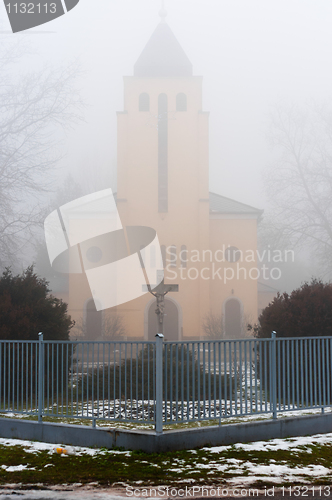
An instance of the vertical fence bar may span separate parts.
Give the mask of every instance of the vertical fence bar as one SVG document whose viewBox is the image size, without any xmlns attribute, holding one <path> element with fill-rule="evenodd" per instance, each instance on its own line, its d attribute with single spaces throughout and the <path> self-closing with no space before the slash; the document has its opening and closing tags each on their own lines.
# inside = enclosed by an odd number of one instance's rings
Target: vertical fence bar
<svg viewBox="0 0 332 500">
<path fill-rule="evenodd" d="M 329 354 L 330 350 L 329 348 L 331 339 L 326 339 L 326 372 L 325 372 L 327 387 L 326 386 L 327 395 L 327 399 L 326 404 L 329 405 L 330 405 L 331 398 L 330 397 L 330 359 Z"/>
<path fill-rule="evenodd" d="M 174 420 L 173 419 L 173 344 L 169 344 L 169 361 L 170 365 L 169 370 L 169 403 L 170 421 Z M 166 403 L 167 405 L 168 398 L 167 396 L 166 399 Z"/>
<path fill-rule="evenodd" d="M 218 344 L 218 363 L 219 361 L 218 372 L 219 396 L 219 425 L 221 425 L 222 407 L 222 398 L 221 379 L 222 381 L 221 375 L 222 371 L 221 364 L 221 341 L 219 341 Z M 198 368 L 199 370 L 199 366 L 198 364 Z"/>
<path fill-rule="evenodd" d="M 257 342 L 255 339 L 254 344 L 254 349 L 253 347 L 254 353 L 254 372 L 255 380 L 254 378 L 255 388 L 255 405 L 254 405 L 256 414 L 258 411 L 258 366 L 257 347 Z M 251 412 L 252 414 L 253 412 L 253 403 L 252 401 Z"/>
<path fill-rule="evenodd" d="M 3 397 L 2 390 L 3 385 L 2 380 L 2 369 L 3 371 L 2 362 L 2 345 L 0 342 L 0 411 L 2 408 L 2 395 Z"/>
<path fill-rule="evenodd" d="M 8 410 L 11 410 L 10 400 L 11 394 L 11 344 L 9 341 L 8 346 Z"/>
<path fill-rule="evenodd" d="M 227 363 L 227 345 L 225 341 L 223 341 L 224 352 L 223 352 L 224 372 L 224 394 L 223 398 L 224 402 L 224 412 L 226 418 L 227 416 L 227 380 L 228 376 Z"/>
<path fill-rule="evenodd" d="M 164 338 L 163 334 L 157 334 L 156 337 L 156 386 L 155 417 L 155 430 L 157 434 L 162 434 L 163 430 L 163 338 Z M 166 395 L 165 399 L 167 399 L 167 393 Z"/>
<path fill-rule="evenodd" d="M 187 343 L 186 346 L 186 382 L 187 410 L 187 421 L 189 421 L 190 415 L 190 400 L 189 402 L 190 394 L 190 372 L 189 367 L 190 369 L 189 349 L 189 343 Z M 165 397 L 166 401 L 167 401 L 167 396 Z M 165 366 L 166 364 L 166 359 L 165 361 Z"/>
<path fill-rule="evenodd" d="M 176 414 L 176 422 L 178 421 L 179 403 L 179 372 L 178 374 L 179 368 L 179 360 L 178 351 L 179 345 L 177 344 L 175 345 L 176 353 L 176 361 L 175 359 L 176 375 L 175 385 L 176 387 L 175 391 L 176 397 L 176 410 L 175 408 Z M 198 405 L 200 404 L 198 400 Z"/>
<path fill-rule="evenodd" d="M 274 330 L 271 335 L 271 346 L 272 364 L 271 362 L 272 368 L 272 399 L 273 415 L 273 419 L 277 419 L 277 387 L 276 380 L 277 382 L 276 363 L 276 333 Z"/>
<path fill-rule="evenodd" d="M 309 373 L 308 364 L 308 339 L 306 339 L 304 340 L 305 344 L 305 350 L 304 354 L 305 364 L 305 406 L 308 407 L 309 405 L 309 398 L 308 393 L 309 395 L 308 384 L 308 371 Z"/>
<path fill-rule="evenodd" d="M 287 359 L 285 355 L 286 346 L 285 339 L 284 339 L 280 342 L 282 342 L 282 381 L 283 379 L 282 385 L 283 389 L 282 390 L 282 409 L 285 410 L 287 402 L 286 399 L 286 367 Z"/>
<path fill-rule="evenodd" d="M 130 394 L 131 406 L 130 410 L 131 418 L 133 418 L 133 343 L 131 343 L 130 346 L 130 381 L 131 379 L 130 388 Z M 136 359 L 137 357 L 137 352 L 138 348 L 136 344 L 136 351 L 135 349 Z"/>
<path fill-rule="evenodd" d="M 145 354 L 144 345 L 142 342 L 142 370 L 141 377 L 142 381 L 141 398 L 142 404 L 142 418 L 144 419 L 145 402 L 144 401 L 144 358 Z"/>
<path fill-rule="evenodd" d="M 303 409 L 304 405 L 304 340 L 300 340 L 300 348 L 301 356 L 300 360 L 301 372 L 301 379 L 300 377 L 301 385 L 301 406 Z"/>
<path fill-rule="evenodd" d="M 317 396 L 317 378 L 318 380 L 317 374 L 318 376 L 317 369 L 317 338 L 313 339 L 313 366 L 314 372 L 313 376 L 314 394 L 314 404 L 316 407 L 318 403 Z"/>
<path fill-rule="evenodd" d="M 299 350 L 298 348 L 299 342 L 298 338 L 295 342 L 295 358 L 296 378 L 296 401 L 296 407 L 298 410 L 299 406 Z"/>
<path fill-rule="evenodd" d="M 295 369 L 294 350 L 294 339 L 292 339 L 291 342 L 291 366 L 292 370 L 291 374 L 292 386 L 292 409 L 295 409 Z"/>
<path fill-rule="evenodd" d="M 205 342 L 203 342 L 203 346 L 202 357 L 203 361 L 202 365 L 202 369 L 203 389 L 203 418 L 207 417 L 206 416 L 206 369 L 205 362 L 206 358 L 205 351 Z"/>
<path fill-rule="evenodd" d="M 39 363 L 38 370 L 39 368 L 38 377 L 38 422 L 42 424 L 43 402 L 43 369 L 44 371 L 43 362 L 43 334 L 41 331 L 38 335 L 39 341 Z"/>
<path fill-rule="evenodd" d="M 239 391 L 236 392 L 239 394 L 239 405 L 240 415 L 244 414 L 243 413 L 243 395 L 242 388 L 243 390 L 242 383 L 242 354 L 243 356 L 242 349 L 242 342 L 240 339 L 238 343 L 239 347 L 239 364 L 238 368 L 239 378 Z"/>
<path fill-rule="evenodd" d="M 326 404 L 326 381 L 325 362 L 325 339 L 322 339 L 322 406 L 322 412 L 324 412 L 324 407 Z"/>
<path fill-rule="evenodd" d="M 192 417 L 194 420 L 195 416 L 195 363 L 196 365 L 195 356 L 195 344 L 193 341 L 192 346 L 192 396 L 191 400 L 192 408 Z"/>
<path fill-rule="evenodd" d="M 151 398 L 150 389 L 150 374 L 151 370 L 150 357 L 150 344 L 147 344 L 148 361 L 147 362 L 147 373 L 148 377 L 147 382 L 147 388 L 148 394 L 147 398 L 148 404 L 148 408 L 147 412 L 148 416 L 147 420 L 150 420 L 150 402 Z"/>
<path fill-rule="evenodd" d="M 235 415 L 239 414 L 238 413 L 238 388 L 237 369 L 237 342 L 235 341 L 230 343 L 233 345 L 234 351 L 234 397 Z"/>
</svg>

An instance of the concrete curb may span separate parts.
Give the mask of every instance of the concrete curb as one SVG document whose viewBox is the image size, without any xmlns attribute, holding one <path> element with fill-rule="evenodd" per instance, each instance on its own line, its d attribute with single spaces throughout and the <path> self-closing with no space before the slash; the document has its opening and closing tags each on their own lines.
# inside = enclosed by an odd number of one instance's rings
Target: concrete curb
<svg viewBox="0 0 332 500">
<path fill-rule="evenodd" d="M 142 450 L 146 452 L 159 452 L 190 449 L 206 446 L 216 446 L 233 444 L 239 442 L 243 443 L 278 438 L 292 437 L 332 432 L 332 413 L 329 414 L 283 418 L 245 423 L 227 424 L 220 426 L 214 426 L 190 429 L 170 430 L 158 435 L 153 431 L 140 431 L 120 429 L 94 428 L 81 425 L 73 425 L 49 423 L 41 423 L 8 418 L 0 418 L 0 438 L 13 438 L 88 447 L 103 447 L 107 448 L 120 447 L 130 450 Z"/>
</svg>

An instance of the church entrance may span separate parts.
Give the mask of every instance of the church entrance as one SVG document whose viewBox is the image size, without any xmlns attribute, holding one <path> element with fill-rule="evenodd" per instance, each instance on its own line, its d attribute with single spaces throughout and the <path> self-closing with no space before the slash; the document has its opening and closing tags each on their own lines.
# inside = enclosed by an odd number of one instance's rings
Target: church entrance
<svg viewBox="0 0 332 500">
<path fill-rule="evenodd" d="M 227 339 L 242 338 L 242 322 L 241 305 L 238 299 L 231 299 L 226 302 L 225 307 L 225 335 Z"/>
<path fill-rule="evenodd" d="M 175 341 L 179 340 L 179 316 L 178 309 L 175 303 L 169 299 L 165 298 L 165 305 L 164 328 L 164 341 Z M 149 307 L 148 316 L 148 340 L 155 340 L 155 336 L 158 331 L 158 327 L 157 316 L 155 312 L 156 306 L 156 301 L 153 301 Z"/>
</svg>

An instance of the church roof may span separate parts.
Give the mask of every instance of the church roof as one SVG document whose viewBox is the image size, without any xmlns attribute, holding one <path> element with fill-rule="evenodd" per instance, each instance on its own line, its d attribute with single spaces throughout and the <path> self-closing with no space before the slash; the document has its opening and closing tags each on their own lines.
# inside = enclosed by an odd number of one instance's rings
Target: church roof
<svg viewBox="0 0 332 500">
<path fill-rule="evenodd" d="M 257 287 L 258 293 L 272 293 L 277 294 L 277 293 L 279 290 L 271 286 L 261 282 L 257 282 Z"/>
<path fill-rule="evenodd" d="M 174 34 L 166 22 L 161 22 L 157 27 L 150 38 L 138 59 L 134 67 L 134 76 L 145 77 L 185 77 L 192 76 L 193 70 L 191 63 Z"/>
<path fill-rule="evenodd" d="M 255 215 L 259 217 L 263 214 L 264 211 L 242 203 L 237 201 L 220 195 L 215 193 L 210 192 L 209 196 L 210 214 L 248 214 Z M 116 202 L 118 201 L 117 196 L 117 192 L 114 192 L 113 195 Z"/>
<path fill-rule="evenodd" d="M 258 217 L 262 215 L 263 210 L 255 208 L 232 199 L 211 192 L 209 193 L 210 207 L 210 213 L 229 214 L 248 214 L 257 215 Z"/>
</svg>

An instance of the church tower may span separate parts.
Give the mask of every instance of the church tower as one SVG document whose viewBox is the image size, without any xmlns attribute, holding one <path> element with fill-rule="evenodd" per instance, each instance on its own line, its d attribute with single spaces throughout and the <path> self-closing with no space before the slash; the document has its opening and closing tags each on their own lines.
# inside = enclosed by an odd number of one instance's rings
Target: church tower
<svg viewBox="0 0 332 500">
<path fill-rule="evenodd" d="M 118 201 L 122 216 L 129 216 L 133 224 L 136 216 L 136 223 L 157 226 L 162 231 L 163 224 L 159 221 L 165 221 L 164 227 L 168 227 L 173 223 L 174 231 L 181 226 L 181 222 L 197 221 L 199 213 L 199 200 L 208 199 L 208 114 L 202 112 L 202 77 L 193 76 L 192 65 L 166 22 L 161 22 L 157 27 L 135 65 L 133 77 L 124 77 L 124 111 L 118 113 Z"/>
<path fill-rule="evenodd" d="M 149 226 L 156 229 L 164 256 L 165 283 L 179 283 L 181 291 L 170 299 L 176 302 L 183 316 L 185 309 L 192 319 L 183 335 L 199 336 L 201 318 L 208 308 L 209 289 L 206 282 L 200 279 L 182 280 L 179 271 L 187 265 L 187 257 L 189 250 L 201 251 L 209 246 L 208 133 L 208 113 L 202 111 L 202 77 L 193 75 L 192 65 L 167 23 L 162 12 L 162 19 L 134 66 L 134 76 L 124 77 L 124 111 L 118 113 L 118 172 L 117 205 L 123 225 L 134 225 Z M 181 336 L 182 326 L 178 336 L 174 331 L 172 337 L 177 340 Z M 131 304 L 140 303 L 140 298 Z"/>
</svg>

